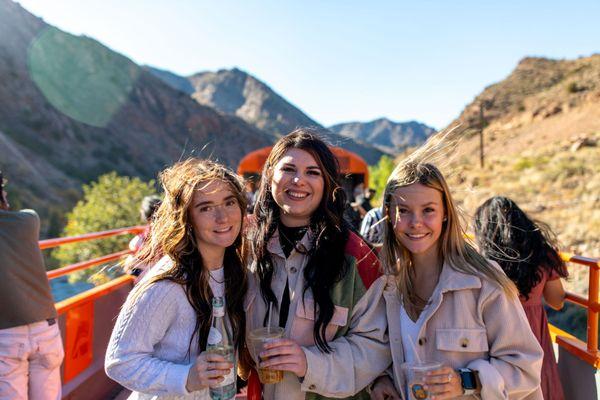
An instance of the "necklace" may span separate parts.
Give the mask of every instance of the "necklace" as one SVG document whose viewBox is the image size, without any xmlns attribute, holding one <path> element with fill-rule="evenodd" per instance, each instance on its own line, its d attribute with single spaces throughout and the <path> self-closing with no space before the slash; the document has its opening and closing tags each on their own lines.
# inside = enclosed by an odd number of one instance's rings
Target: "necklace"
<svg viewBox="0 0 600 400">
<path fill-rule="evenodd" d="M 217 280 L 213 275 L 211 272 L 210 270 L 209 273 L 210 279 L 211 279 L 218 284 L 223 284 L 225 280 L 225 279 L 224 277 L 222 281 Z"/>
<path fill-rule="evenodd" d="M 298 244 L 304 236 L 309 227 L 305 227 L 289 228 L 280 223 L 279 227 L 280 239 L 280 243 L 286 257 L 290 255 L 293 249 L 297 249 Z M 292 237 L 291 240 L 288 235 Z"/>
</svg>

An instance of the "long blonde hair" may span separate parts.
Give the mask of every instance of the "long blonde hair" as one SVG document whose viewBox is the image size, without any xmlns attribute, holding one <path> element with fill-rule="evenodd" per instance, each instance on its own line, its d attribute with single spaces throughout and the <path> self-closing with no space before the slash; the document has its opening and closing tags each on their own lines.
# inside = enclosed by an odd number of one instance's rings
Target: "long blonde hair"
<svg viewBox="0 0 600 400">
<path fill-rule="evenodd" d="M 386 220 L 384 227 L 384 240 L 381 256 L 384 269 L 387 274 L 396 276 L 396 281 L 399 293 L 405 301 L 415 306 L 421 305 L 422 301 L 416 294 L 412 282 L 411 269 L 414 268 L 409 251 L 403 246 L 394 233 L 393 222 L 390 214 L 395 192 L 400 188 L 417 183 L 439 191 L 442 195 L 446 218 L 443 223 L 439 246 L 440 257 L 454 269 L 467 274 L 476 275 L 495 283 L 508 293 L 516 293 L 514 285 L 506 275 L 477 252 L 474 247 L 465 240 L 464 231 L 461 224 L 460 216 L 444 177 L 437 167 L 429 163 L 417 161 L 413 158 L 398 165 L 393 171 L 386 185 L 384 195 L 383 216 Z"/>
</svg>

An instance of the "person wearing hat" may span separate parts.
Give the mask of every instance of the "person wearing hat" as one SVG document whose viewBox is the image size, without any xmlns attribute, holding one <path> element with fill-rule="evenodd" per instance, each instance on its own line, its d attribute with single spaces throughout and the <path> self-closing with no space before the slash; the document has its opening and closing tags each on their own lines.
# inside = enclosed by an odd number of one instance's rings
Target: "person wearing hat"
<svg viewBox="0 0 600 400">
<path fill-rule="evenodd" d="M 64 356 L 63 345 L 57 322 L 57 314 L 50 288 L 42 255 L 38 244 L 40 221 L 36 212 L 32 210 L 11 211 L 4 188 L 4 181 L 0 170 L 0 399 L 61 399 L 60 366 Z"/>
</svg>

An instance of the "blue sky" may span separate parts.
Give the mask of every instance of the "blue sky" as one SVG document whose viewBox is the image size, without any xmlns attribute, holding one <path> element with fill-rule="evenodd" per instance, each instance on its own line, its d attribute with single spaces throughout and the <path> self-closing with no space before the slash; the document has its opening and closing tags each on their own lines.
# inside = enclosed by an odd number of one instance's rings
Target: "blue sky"
<svg viewBox="0 0 600 400">
<path fill-rule="evenodd" d="M 439 128 L 445 127 L 486 86 L 505 78 L 524 56 L 542 56 L 556 58 L 574 58 L 600 52 L 600 1 L 451 1 L 295 1 L 113 0 L 19 0 L 20 4 L 49 23 L 71 33 L 90 36 L 141 64 L 148 64 L 184 75 L 200 71 L 238 67 L 256 76 L 314 119 L 325 125 L 350 121 L 364 121 L 385 117 L 398 121 L 417 120 Z"/>
</svg>

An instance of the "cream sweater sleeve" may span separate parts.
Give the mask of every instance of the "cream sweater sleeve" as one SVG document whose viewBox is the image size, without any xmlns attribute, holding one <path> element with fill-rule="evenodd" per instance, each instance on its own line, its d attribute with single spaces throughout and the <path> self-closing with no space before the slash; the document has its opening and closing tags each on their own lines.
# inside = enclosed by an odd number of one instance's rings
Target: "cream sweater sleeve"
<svg viewBox="0 0 600 400">
<path fill-rule="evenodd" d="M 184 396 L 190 394 L 186 389 L 187 376 L 192 364 L 182 364 L 165 360 L 155 355 L 155 348 L 161 348 L 163 356 L 170 350 L 161 343 L 168 333 L 171 342 L 187 348 L 189 341 L 189 333 L 173 329 L 173 323 L 178 318 L 180 311 L 186 309 L 179 303 L 187 301 L 181 286 L 167 281 L 161 281 L 148 286 L 140 293 L 137 286 L 132 292 L 121 310 L 110 339 L 105 358 L 105 370 L 109 377 L 131 390 L 152 395 L 177 395 Z M 173 352 L 181 353 L 182 349 L 174 348 Z"/>
</svg>

